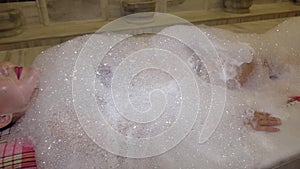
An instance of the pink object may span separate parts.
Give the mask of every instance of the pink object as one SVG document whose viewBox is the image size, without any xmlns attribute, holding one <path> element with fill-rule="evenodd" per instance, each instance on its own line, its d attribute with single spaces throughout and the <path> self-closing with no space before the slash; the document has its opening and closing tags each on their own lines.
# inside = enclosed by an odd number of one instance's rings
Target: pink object
<svg viewBox="0 0 300 169">
<path fill-rule="evenodd" d="M 300 102 L 300 96 L 291 96 L 288 98 L 295 100 L 293 101 L 297 101 Z"/>
<path fill-rule="evenodd" d="M 22 73 L 23 67 L 16 66 L 14 69 L 18 79 L 19 80 Z"/>
<path fill-rule="evenodd" d="M 297 101 L 300 102 L 300 96 L 289 96 L 290 99 L 286 102 L 289 104 L 293 103 Z"/>
</svg>

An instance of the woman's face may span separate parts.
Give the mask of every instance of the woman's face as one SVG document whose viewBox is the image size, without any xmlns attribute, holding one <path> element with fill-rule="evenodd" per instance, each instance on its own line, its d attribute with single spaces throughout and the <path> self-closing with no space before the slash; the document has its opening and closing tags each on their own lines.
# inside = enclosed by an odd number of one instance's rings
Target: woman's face
<svg viewBox="0 0 300 169">
<path fill-rule="evenodd" d="M 37 83 L 39 78 L 39 71 L 35 68 L 31 68 L 21 67 L 9 62 L 2 62 L 0 65 L 0 115 L 4 114 L 20 112 L 24 112 L 29 106 L 32 97 L 34 92 L 37 87 Z"/>
</svg>

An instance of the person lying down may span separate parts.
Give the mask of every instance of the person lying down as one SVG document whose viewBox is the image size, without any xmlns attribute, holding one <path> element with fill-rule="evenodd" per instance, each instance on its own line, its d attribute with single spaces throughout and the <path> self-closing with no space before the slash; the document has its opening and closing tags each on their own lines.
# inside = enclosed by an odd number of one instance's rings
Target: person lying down
<svg viewBox="0 0 300 169">
<path fill-rule="evenodd" d="M 272 30 L 264 35 L 240 35 L 227 31 L 205 27 L 200 27 L 206 34 L 216 48 L 226 72 L 226 78 L 222 77 L 218 67 L 211 72 L 205 68 L 213 65 L 204 65 L 202 60 L 184 44 L 174 41 L 166 36 L 134 37 L 128 38 L 112 48 L 101 61 L 97 60 L 103 48 L 108 46 L 111 39 L 123 39 L 125 35 L 113 35 L 99 34 L 94 36 L 97 40 L 92 42 L 90 54 L 92 71 L 85 76 L 95 77 L 93 83 L 95 87 L 94 95 L 99 111 L 107 123 L 102 123 L 96 118 L 88 113 L 81 114 L 74 104 L 74 100 L 79 97 L 84 106 L 83 110 L 93 106 L 83 94 L 74 96 L 73 76 L 80 52 L 85 43 L 90 36 L 79 37 L 52 48 L 40 54 L 34 62 L 34 67 L 38 67 L 41 72 L 40 76 L 39 93 L 34 103 L 27 111 L 24 117 L 12 128 L 13 134 L 12 138 L 30 138 L 36 147 L 36 153 L 39 168 L 164 168 L 252 168 L 257 167 L 265 155 L 261 150 L 269 153 L 273 141 L 255 134 L 246 126 L 251 126 L 254 130 L 273 131 L 280 131 L 273 127 L 281 124 L 279 117 L 288 120 L 287 115 L 276 112 L 285 110 L 279 105 L 286 101 L 286 95 L 294 94 L 299 91 L 293 86 L 289 86 L 290 90 L 286 93 L 286 82 L 290 77 L 289 73 L 297 72 L 296 66 L 279 57 L 283 54 L 291 60 L 296 56 L 282 49 L 291 49 L 282 42 L 281 53 L 273 45 L 287 39 L 273 40 L 273 36 L 282 33 L 284 38 L 293 33 L 292 21 L 288 21 L 275 28 L 279 30 L 291 29 L 289 32 L 277 31 Z M 158 65 L 165 65 L 167 71 L 172 65 L 167 62 L 176 63 L 169 60 L 161 60 L 161 56 L 153 56 L 149 62 L 144 56 L 150 55 L 147 51 L 141 55 L 134 53 L 142 49 L 155 47 L 176 53 L 189 66 L 201 91 L 201 110 L 209 110 L 210 101 L 212 97 L 211 84 L 216 85 L 216 91 L 224 90 L 223 82 L 228 87 L 223 116 L 217 128 L 207 142 L 199 144 L 198 135 L 202 127 L 208 111 L 200 111 L 188 135 L 171 149 L 163 153 L 145 158 L 127 158 L 126 154 L 139 150 L 139 145 L 129 150 L 126 144 L 118 144 L 118 139 L 106 140 L 111 134 L 104 131 L 105 125 L 109 125 L 115 131 L 127 138 L 151 138 L 162 133 L 176 124 L 182 100 L 180 89 L 184 86 L 177 86 L 180 80 L 163 71 L 153 68 L 145 69 L 131 77 L 130 82 L 118 83 L 117 89 L 127 88 L 129 92 L 130 103 L 139 111 L 144 112 L 151 109 L 151 104 L 159 104 L 150 97 L 157 98 L 160 102 L 166 100 L 163 113 L 154 121 L 139 123 L 129 120 L 118 113 L 118 109 L 126 107 L 112 98 L 111 87 L 115 85 L 114 80 L 118 82 L 134 68 L 129 66 L 121 67 L 121 63 L 125 61 L 128 56 L 133 53 L 142 58 L 139 63 L 151 62 Z M 163 30 L 161 34 L 166 35 L 170 32 L 178 30 L 182 33 L 191 31 L 189 26 L 171 26 Z M 165 140 L 171 142 L 180 137 L 175 134 Z M 105 146 L 115 145 L 112 152 L 106 151 Z M 165 93 L 163 95 L 149 96 L 154 91 Z M 153 145 L 142 153 L 146 154 L 158 145 Z M 97 124 L 102 127 L 96 129 L 90 128 L 90 124 Z M 211 83 L 210 73 L 215 77 L 215 84 Z M 89 92 L 89 88 L 81 88 L 81 92 Z M 278 69 L 277 63 L 283 65 L 284 69 Z M 263 144 L 262 139 L 268 140 L 269 145 Z M 293 44 L 297 44 L 297 38 L 292 38 Z M 128 66 L 136 62 L 129 59 Z M 87 124 L 81 119 L 89 119 Z M 183 123 L 179 128 L 183 128 L 187 125 Z M 269 57 L 272 53 L 278 57 Z M 121 155 L 114 155 L 122 152 L 126 152 Z M 86 65 L 88 71 L 90 65 Z M 265 111 L 273 114 L 263 113 Z"/>
</svg>

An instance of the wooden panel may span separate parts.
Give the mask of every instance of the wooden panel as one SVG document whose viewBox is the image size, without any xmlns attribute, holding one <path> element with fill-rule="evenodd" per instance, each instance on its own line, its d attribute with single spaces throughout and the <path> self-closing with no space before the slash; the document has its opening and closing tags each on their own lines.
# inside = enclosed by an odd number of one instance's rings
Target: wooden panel
<svg viewBox="0 0 300 169">
<path fill-rule="evenodd" d="M 66 22 L 59 24 L 52 24 L 48 26 L 38 25 L 23 27 L 23 33 L 13 37 L 4 38 L 0 38 L 0 50 L 7 50 L 32 47 L 49 45 L 49 46 L 57 44 L 74 37 L 77 36 L 90 33 L 93 33 L 97 30 L 102 26 L 108 23 L 110 21 L 86 21 Z M 241 15 L 225 12 L 221 9 L 206 10 L 190 11 L 179 12 L 174 14 L 196 24 L 204 24 L 213 25 L 230 24 L 242 22 L 256 21 L 258 20 L 278 18 L 294 16 L 300 15 L 300 6 L 295 5 L 289 2 L 281 2 L 283 3 L 254 4 L 251 8 L 251 13 Z M 113 2 L 117 3 L 116 1 Z"/>
<path fill-rule="evenodd" d="M 209 2 L 206 3 L 208 4 L 206 9 L 221 8 L 223 8 L 223 0 L 205 0 Z"/>
<path fill-rule="evenodd" d="M 177 5 L 168 7 L 167 10 L 169 12 L 182 12 L 187 11 L 204 10 L 205 8 L 205 0 L 186 0 L 181 4 Z"/>
<path fill-rule="evenodd" d="M 109 10 L 108 18 L 116 18 L 121 16 L 122 15 L 121 12 L 121 5 L 120 0 L 109 0 L 108 6 Z"/>
<path fill-rule="evenodd" d="M 50 1 L 47 1 L 47 8 L 49 16 L 50 21 L 54 23 L 55 22 L 60 22 L 71 21 L 82 20 L 97 19 L 101 19 L 101 13 L 100 0 L 54 0 Z"/>
<path fill-rule="evenodd" d="M 24 17 L 23 24 L 26 26 L 35 24 L 39 24 L 40 23 L 39 18 L 38 8 L 37 7 L 36 2 L 18 2 L 16 3 L 0 3 L 0 10 L 2 9 L 15 8 L 19 9 L 22 13 Z"/>
<path fill-rule="evenodd" d="M 9 61 L 14 63 L 18 65 L 25 66 L 30 66 L 35 58 L 37 56 L 43 51 L 50 47 L 48 46 L 42 46 L 40 47 L 28 48 L 13 50 L 4 51 L 0 51 L 0 62 L 5 61 Z"/>
<path fill-rule="evenodd" d="M 253 3 L 258 4 L 271 3 L 285 2 L 289 1 L 290 0 L 253 0 Z"/>
</svg>

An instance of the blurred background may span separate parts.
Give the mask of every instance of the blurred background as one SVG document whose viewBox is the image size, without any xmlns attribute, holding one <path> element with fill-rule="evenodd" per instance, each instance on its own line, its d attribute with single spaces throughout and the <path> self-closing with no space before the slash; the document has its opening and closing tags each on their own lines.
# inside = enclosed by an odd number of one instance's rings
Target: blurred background
<svg viewBox="0 0 300 169">
<path fill-rule="evenodd" d="M 28 66 L 41 51 L 75 37 L 81 35 L 93 33 L 102 26 L 111 21 L 122 16 L 134 13 L 151 11 L 171 13 L 187 20 L 195 24 L 204 24 L 231 30 L 238 32 L 249 32 L 262 33 L 289 17 L 300 15 L 300 11 L 299 0 L 0 0 L 0 61 L 12 61 L 18 64 Z"/>
</svg>

